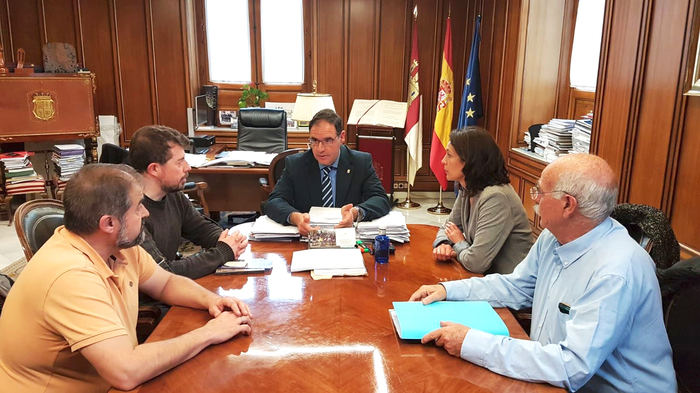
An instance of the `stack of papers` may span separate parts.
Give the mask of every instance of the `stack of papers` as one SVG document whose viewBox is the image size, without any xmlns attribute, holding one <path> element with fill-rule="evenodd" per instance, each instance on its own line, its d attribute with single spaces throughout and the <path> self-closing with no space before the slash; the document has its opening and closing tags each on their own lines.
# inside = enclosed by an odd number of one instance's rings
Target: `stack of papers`
<svg viewBox="0 0 700 393">
<path fill-rule="evenodd" d="M 46 183 L 43 177 L 35 172 L 29 159 L 31 153 L 24 151 L 10 152 L 0 154 L 0 159 L 3 163 L 5 168 L 5 188 L 7 195 L 11 195 L 42 192 L 46 191 Z"/>
<path fill-rule="evenodd" d="M 576 120 L 574 128 L 572 131 L 572 137 L 573 151 L 577 153 L 589 153 L 590 149 L 590 145 L 592 124 L 592 119 L 584 119 L 582 120 Z"/>
<path fill-rule="evenodd" d="M 389 311 L 399 337 L 403 339 L 420 339 L 428 333 L 440 328 L 440 321 L 449 321 L 464 325 L 470 328 L 497 335 L 509 336 L 509 332 L 505 324 L 493 308 L 485 301 L 442 301 L 424 305 L 420 302 L 393 302 L 394 309 Z"/>
<path fill-rule="evenodd" d="M 61 144 L 53 146 L 53 152 L 51 160 L 53 161 L 57 175 L 61 181 L 68 181 L 70 177 L 81 169 L 85 161 L 85 155 L 84 146 L 77 144 Z"/>
<path fill-rule="evenodd" d="M 252 166 L 257 164 L 269 166 L 272 160 L 278 153 L 270 153 L 255 151 L 244 151 L 234 150 L 220 153 L 216 159 L 207 161 L 200 158 L 186 157 L 186 158 L 191 167 L 204 167 L 218 165 L 243 166 Z"/>
<path fill-rule="evenodd" d="M 357 248 L 347 249 L 338 249 L 325 248 L 321 249 L 311 249 L 293 252 L 290 272 L 296 272 L 313 270 L 313 274 L 319 276 L 353 276 L 366 275 L 367 273 L 361 251 Z"/>
<path fill-rule="evenodd" d="M 329 207 L 322 207 L 312 206 L 309 212 L 310 218 L 310 226 L 334 226 L 340 223 L 342 219 L 341 208 Z"/>
<path fill-rule="evenodd" d="M 404 243 L 410 241 L 410 233 L 406 225 L 405 217 L 401 212 L 395 211 L 390 211 L 387 215 L 371 221 L 360 222 L 357 227 L 357 236 L 362 240 L 373 240 L 378 234 L 379 227 L 385 227 L 387 236 L 392 240 L 397 242 Z"/>
<path fill-rule="evenodd" d="M 249 237 L 250 240 L 265 241 L 290 241 L 299 238 L 300 236 L 297 226 L 284 225 L 277 223 L 265 215 L 257 218 L 251 230 Z"/>
</svg>

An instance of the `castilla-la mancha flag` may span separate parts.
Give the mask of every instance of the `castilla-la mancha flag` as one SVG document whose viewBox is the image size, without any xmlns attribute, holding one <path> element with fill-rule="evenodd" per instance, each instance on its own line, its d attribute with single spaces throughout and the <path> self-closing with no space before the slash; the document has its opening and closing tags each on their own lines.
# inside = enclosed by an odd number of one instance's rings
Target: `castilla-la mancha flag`
<svg viewBox="0 0 700 393">
<path fill-rule="evenodd" d="M 407 150 L 409 165 L 407 173 L 408 177 L 408 183 L 413 186 L 416 173 L 422 166 L 422 95 L 420 94 L 419 83 L 418 40 L 416 23 L 416 19 L 414 16 L 412 27 L 412 45 L 410 62 L 408 92 L 408 107 L 405 128 L 405 141 L 407 145 Z"/>
<path fill-rule="evenodd" d="M 443 51 L 441 74 L 438 94 L 436 115 L 432 139 L 430 157 L 430 168 L 435 175 L 439 183 L 442 190 L 446 190 L 447 186 L 447 179 L 443 166 L 441 162 L 446 153 L 446 147 L 449 141 L 449 136 L 451 129 L 453 114 L 453 76 L 452 55 L 451 34 L 450 19 L 448 16 L 446 27 L 446 33 Z"/>
</svg>

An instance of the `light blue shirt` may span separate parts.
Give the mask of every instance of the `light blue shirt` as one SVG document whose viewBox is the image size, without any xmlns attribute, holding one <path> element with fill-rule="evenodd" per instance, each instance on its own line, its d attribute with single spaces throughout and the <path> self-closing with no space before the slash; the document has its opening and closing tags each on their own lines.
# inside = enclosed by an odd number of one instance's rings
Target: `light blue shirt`
<svg viewBox="0 0 700 393">
<path fill-rule="evenodd" d="M 340 154 L 339 154 L 334 163 L 330 165 L 331 169 L 329 175 L 331 183 L 333 200 L 334 206 L 340 207 L 336 205 L 336 184 L 337 170 Z M 323 173 L 322 169 L 327 166 L 319 163 L 319 169 L 321 170 L 321 174 L 320 178 L 322 184 L 323 181 Z"/>
<path fill-rule="evenodd" d="M 580 389 L 598 392 L 618 391 L 625 392 L 673 392 L 677 390 L 671 350 L 663 320 L 660 291 L 653 262 L 647 253 L 629 237 L 624 227 L 609 217 L 592 230 L 564 246 L 547 230 L 543 231 L 525 259 L 508 275 L 493 274 L 484 277 L 442 283 L 446 289 L 448 300 L 487 300 L 493 306 L 515 308 L 533 307 L 531 341 L 492 335 L 470 328 L 461 348 L 462 358 L 500 374 L 527 381 L 545 382 L 574 391 Z M 559 311 L 560 302 L 570 306 L 569 314 Z"/>
</svg>

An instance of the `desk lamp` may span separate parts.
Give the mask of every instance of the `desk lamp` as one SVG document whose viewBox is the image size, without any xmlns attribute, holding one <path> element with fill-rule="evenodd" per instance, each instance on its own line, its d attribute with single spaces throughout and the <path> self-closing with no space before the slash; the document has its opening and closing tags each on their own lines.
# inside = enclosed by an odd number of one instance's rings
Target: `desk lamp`
<svg viewBox="0 0 700 393">
<path fill-rule="evenodd" d="M 308 127 L 309 122 L 317 112 L 323 109 L 331 109 L 335 111 L 333 100 L 331 94 L 316 93 L 316 80 L 313 83 L 313 93 L 298 93 L 296 99 L 294 109 L 292 115 L 292 119 L 297 121 L 300 127 Z"/>
</svg>

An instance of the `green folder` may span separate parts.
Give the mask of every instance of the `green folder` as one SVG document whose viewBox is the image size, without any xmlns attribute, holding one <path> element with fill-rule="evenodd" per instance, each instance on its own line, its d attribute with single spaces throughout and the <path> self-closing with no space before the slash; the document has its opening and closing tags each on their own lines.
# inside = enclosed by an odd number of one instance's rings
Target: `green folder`
<svg viewBox="0 0 700 393">
<path fill-rule="evenodd" d="M 394 310 L 396 317 L 394 321 L 399 337 L 403 339 L 420 339 L 428 333 L 439 328 L 441 321 L 448 321 L 457 323 L 492 334 L 508 336 L 509 332 L 504 322 L 489 303 L 485 301 L 442 301 L 424 305 L 420 302 L 393 302 Z"/>
</svg>

